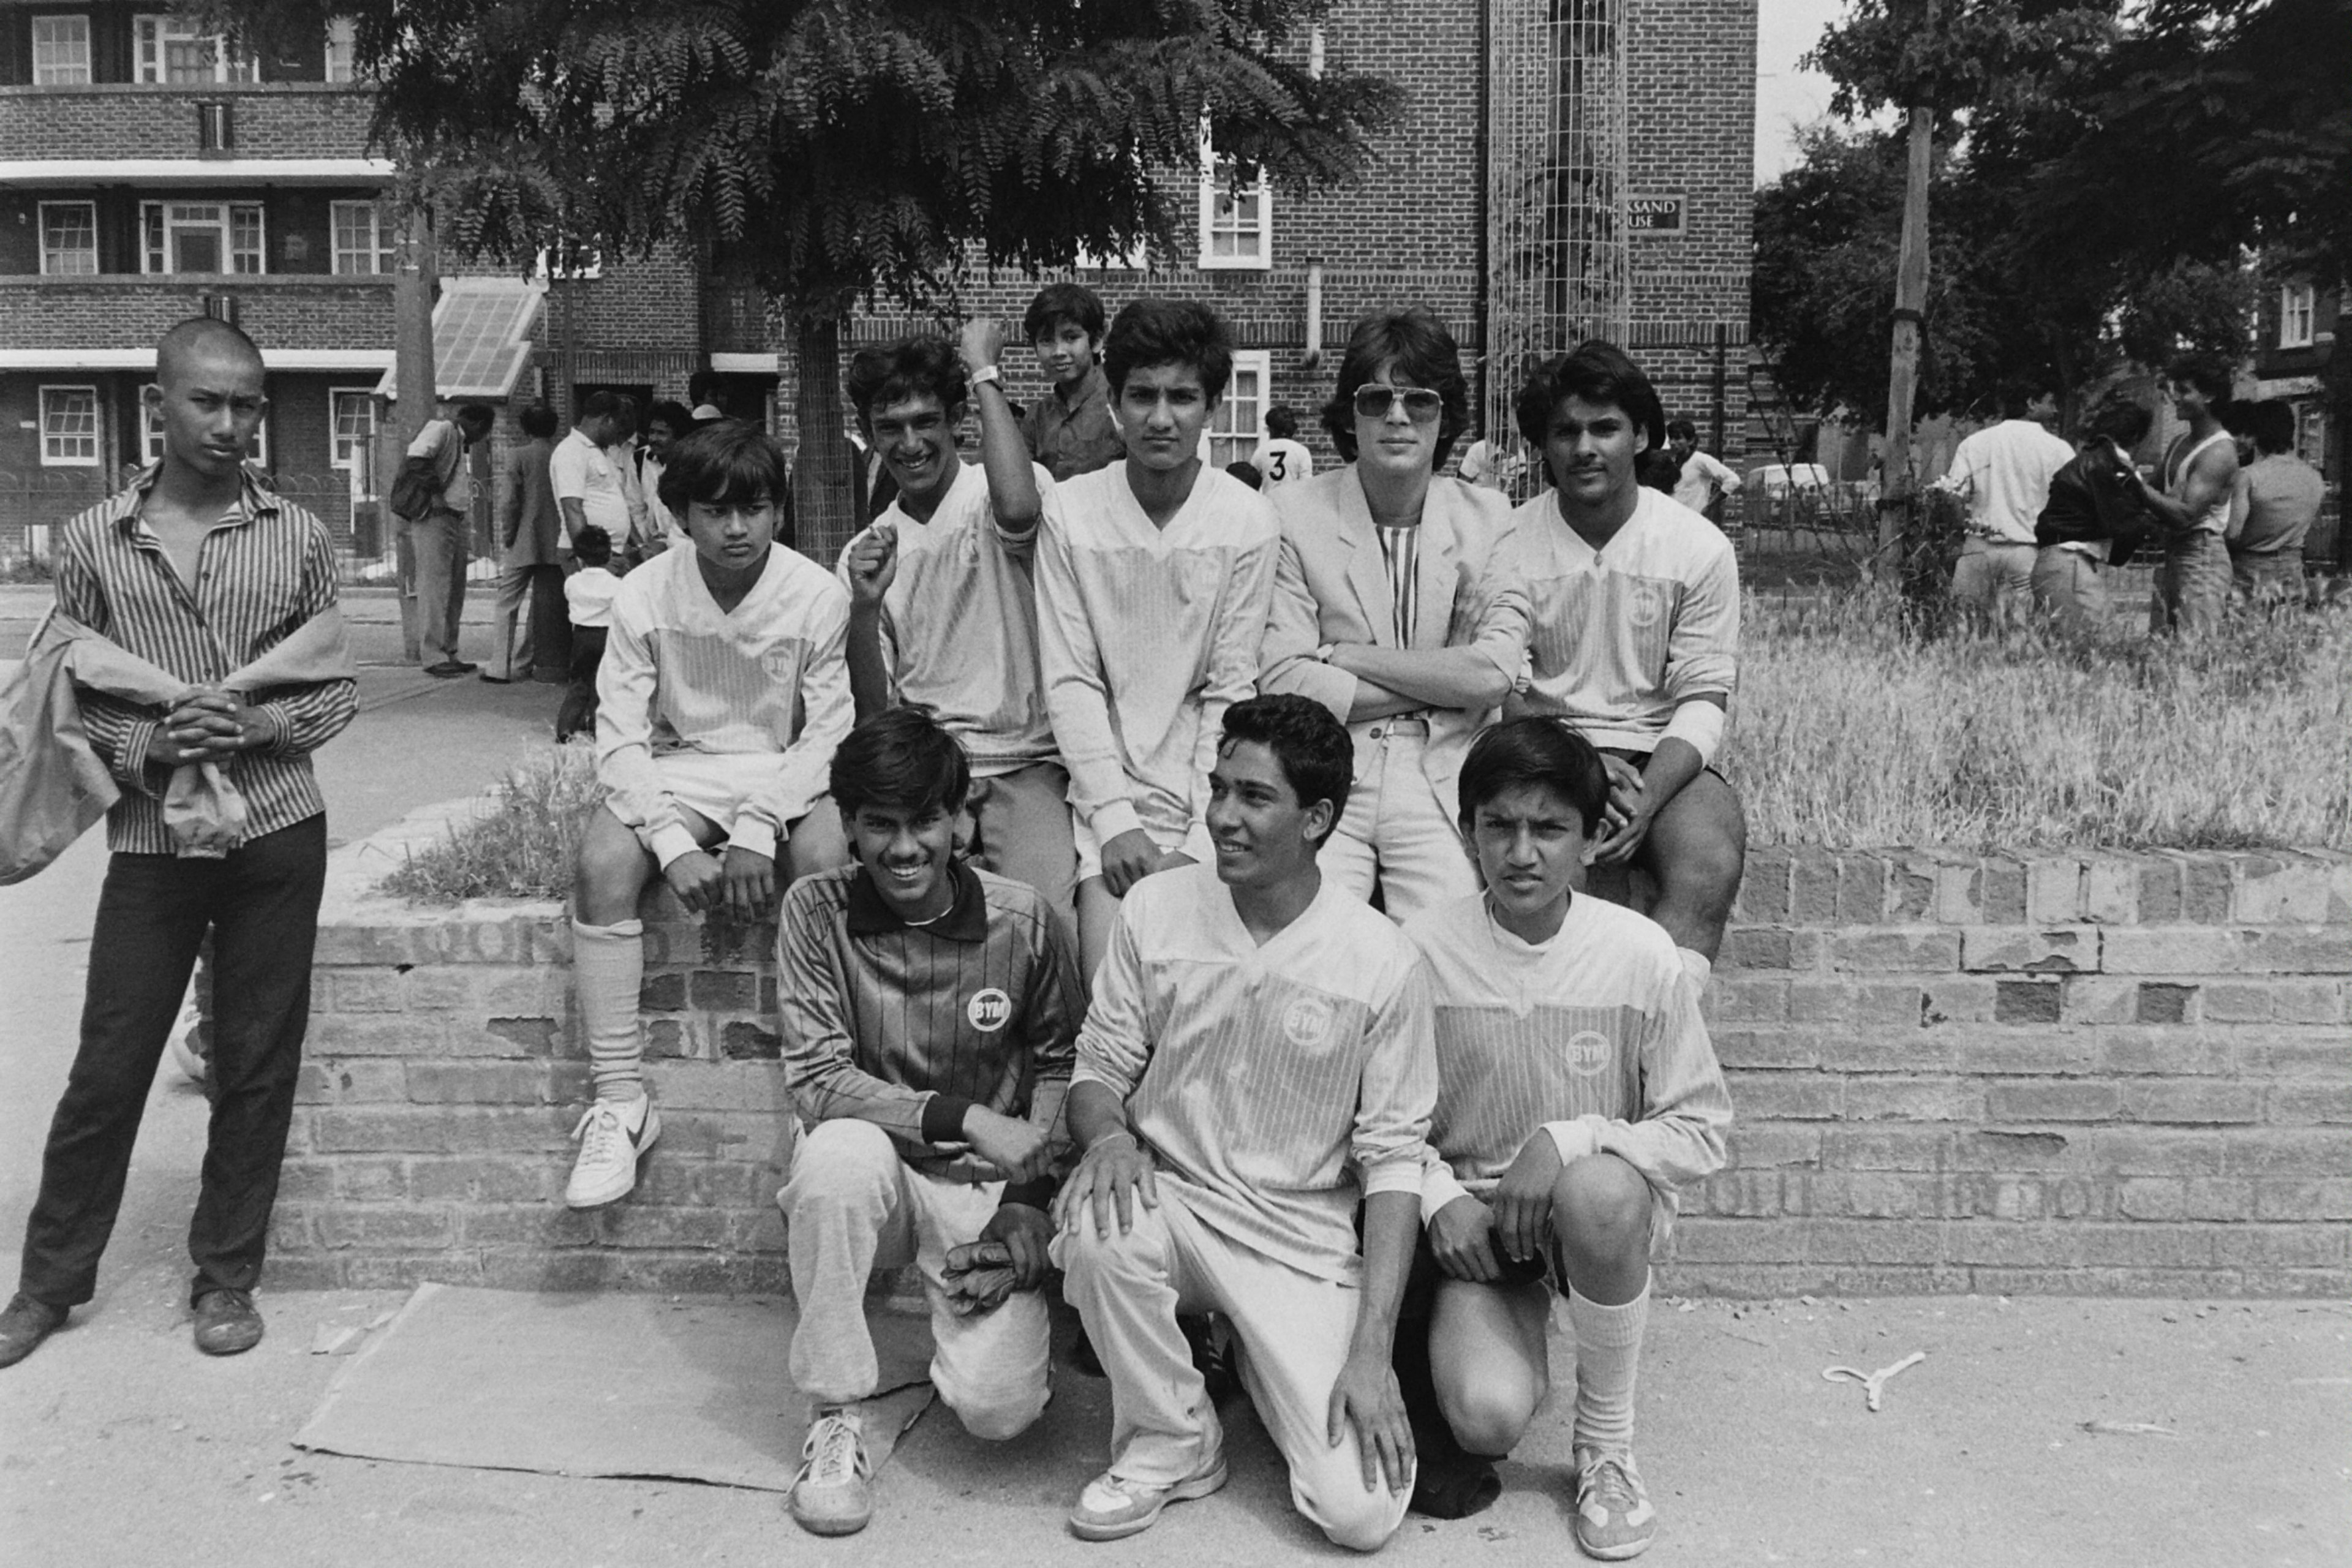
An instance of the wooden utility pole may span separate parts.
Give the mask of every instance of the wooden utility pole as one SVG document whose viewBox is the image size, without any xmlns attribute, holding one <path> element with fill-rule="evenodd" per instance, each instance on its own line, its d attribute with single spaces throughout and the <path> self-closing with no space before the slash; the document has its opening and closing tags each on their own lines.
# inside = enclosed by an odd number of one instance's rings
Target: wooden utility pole
<svg viewBox="0 0 2352 1568">
<path fill-rule="evenodd" d="M 426 215 L 421 206 L 409 214 L 394 287 L 396 413 L 378 432 L 378 492 L 386 527 L 394 531 L 397 589 L 405 656 L 412 663 L 421 658 L 421 625 L 415 598 L 413 547 L 404 524 L 389 514 L 389 497 L 409 444 L 437 411 L 436 350 L 432 319 L 434 291 L 437 283 L 437 256 Z"/>
<path fill-rule="evenodd" d="M 1916 489 L 1910 468 L 1910 443 L 1919 356 L 1920 331 L 1927 285 L 1929 185 L 1932 151 L 1932 107 L 1915 102 L 1908 110 L 1908 165 L 1892 332 L 1889 397 L 1881 474 L 1876 566 L 1881 582 L 1895 583 L 1903 574 L 1906 526 L 1913 510 Z M 1934 27 L 1936 0 L 1920 0 L 1920 35 L 1924 40 Z"/>
</svg>

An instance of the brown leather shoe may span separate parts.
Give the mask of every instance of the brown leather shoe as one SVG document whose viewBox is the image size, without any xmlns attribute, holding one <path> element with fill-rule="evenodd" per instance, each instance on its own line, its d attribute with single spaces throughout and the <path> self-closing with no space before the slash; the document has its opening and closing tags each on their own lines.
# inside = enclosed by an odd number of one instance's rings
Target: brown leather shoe
<svg viewBox="0 0 2352 1568">
<path fill-rule="evenodd" d="M 209 1355 L 231 1355 L 249 1351 L 262 1340 L 265 1324 L 247 1291 L 225 1288 L 210 1290 L 198 1297 L 194 1304 L 194 1344 L 199 1351 Z"/>
<path fill-rule="evenodd" d="M 48 1304 L 18 1291 L 0 1311 L 0 1367 L 10 1366 L 26 1358 L 52 1332 L 66 1322 L 68 1310 Z"/>
</svg>

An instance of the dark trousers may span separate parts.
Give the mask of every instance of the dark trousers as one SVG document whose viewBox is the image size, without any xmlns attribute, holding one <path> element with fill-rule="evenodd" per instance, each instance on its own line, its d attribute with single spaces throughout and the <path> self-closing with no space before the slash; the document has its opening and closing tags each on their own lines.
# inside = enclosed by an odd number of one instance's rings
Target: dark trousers
<svg viewBox="0 0 2352 1568">
<path fill-rule="evenodd" d="M 555 736 L 560 743 L 580 734 L 594 736 L 598 706 L 597 678 L 606 642 L 607 627 L 571 626 L 571 665 L 568 689 L 559 710 Z"/>
<path fill-rule="evenodd" d="M 327 842 L 324 815 L 255 839 L 222 858 L 116 853 L 108 868 L 95 924 L 79 1050 L 50 1127 L 38 1195 L 27 1226 L 20 1283 L 22 1292 L 57 1307 L 79 1305 L 93 1298 L 99 1262 L 117 1218 L 142 1111 L 200 946 L 209 929 L 215 953 L 212 1113 L 188 1249 L 197 1269 L 190 1297 L 218 1288 L 251 1289 L 258 1280 L 299 1079 Z"/>
</svg>

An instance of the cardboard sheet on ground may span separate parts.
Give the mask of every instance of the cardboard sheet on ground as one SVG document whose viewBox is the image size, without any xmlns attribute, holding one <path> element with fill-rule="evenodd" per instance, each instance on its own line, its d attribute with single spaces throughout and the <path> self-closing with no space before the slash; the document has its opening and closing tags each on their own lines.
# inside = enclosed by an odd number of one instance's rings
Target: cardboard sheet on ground
<svg viewBox="0 0 2352 1568">
<path fill-rule="evenodd" d="M 430 1285 L 420 1285 L 394 1320 L 343 1367 L 294 1443 L 303 1448 L 371 1458 L 592 1477 L 660 1477 L 785 1491 L 797 1469 L 810 1409 L 784 1370 L 794 1310 L 789 1302 L 620 1293 L 530 1293 Z M 883 1391 L 866 1406 L 866 1451 L 878 1473 L 898 1437 L 930 1403 L 929 1329 L 921 1320 L 877 1310 L 872 1316 Z"/>
</svg>

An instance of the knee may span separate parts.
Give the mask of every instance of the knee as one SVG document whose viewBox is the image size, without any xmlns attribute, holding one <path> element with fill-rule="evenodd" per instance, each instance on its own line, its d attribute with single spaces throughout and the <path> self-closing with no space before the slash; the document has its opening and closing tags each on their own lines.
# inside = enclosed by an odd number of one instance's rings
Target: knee
<svg viewBox="0 0 2352 1568">
<path fill-rule="evenodd" d="M 1736 897 L 1744 871 L 1745 830 L 1737 800 L 1727 789 L 1722 791 L 1722 812 L 1712 813 L 1703 830 L 1678 835 L 1671 856 L 1661 856 L 1658 868 L 1663 893 L 1679 901 L 1712 910 L 1728 910 Z"/>
<path fill-rule="evenodd" d="M 1515 1447 L 1533 1419 L 1542 1395 L 1541 1388 L 1495 1378 L 1476 1380 L 1459 1389 L 1439 1388 L 1439 1406 L 1456 1441 L 1469 1453 L 1490 1457 L 1507 1454 Z"/>
<path fill-rule="evenodd" d="M 1316 1522 L 1333 1544 L 1360 1552 L 1373 1552 L 1383 1547 L 1400 1526 L 1410 1493 L 1391 1493 L 1384 1479 L 1369 1492 L 1351 1464 L 1344 1475 L 1335 1469 L 1315 1496 L 1307 1496 L 1294 1483 L 1294 1500 L 1302 1512 Z"/>
<path fill-rule="evenodd" d="M 1017 1436 L 1037 1422 L 1047 1403 L 1046 1390 L 1042 1384 L 1038 1387 L 999 1391 L 984 1395 L 965 1394 L 948 1401 L 968 1434 L 982 1441 L 1003 1442 Z"/>
<path fill-rule="evenodd" d="M 1060 1237 L 1059 1261 L 1066 1274 L 1066 1298 L 1076 1304 L 1081 1293 L 1107 1280 L 1164 1275 L 1167 1266 L 1164 1234 L 1139 1202 L 1132 1229 L 1120 1231 L 1115 1218 L 1107 1233 L 1097 1234 L 1091 1215 L 1081 1215 L 1076 1224 Z"/>
<path fill-rule="evenodd" d="M 592 924 L 608 924 L 635 917 L 636 900 L 646 879 L 646 852 L 633 831 L 604 809 L 593 814 L 581 842 L 576 862 L 575 896 L 578 917 Z"/>
<path fill-rule="evenodd" d="M 888 1135 L 873 1123 L 849 1119 L 824 1121 L 803 1133 L 793 1163 L 791 1177 L 778 1197 L 788 1215 L 814 1206 L 835 1205 L 870 1196 L 895 1176 L 900 1159 Z"/>
<path fill-rule="evenodd" d="M 1553 1188 L 1552 1221 L 1557 1239 L 1565 1249 L 1589 1257 L 1622 1257 L 1646 1247 L 1653 1201 L 1648 1183 L 1628 1163 L 1612 1154 L 1595 1154 L 1576 1161 L 1562 1172 Z"/>
</svg>

